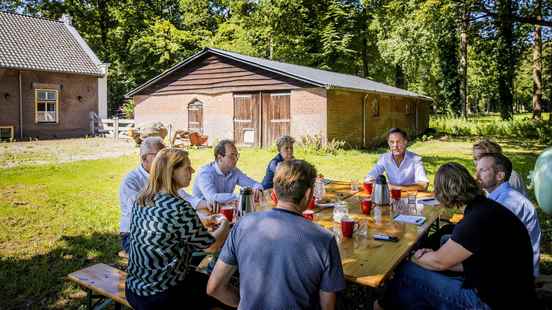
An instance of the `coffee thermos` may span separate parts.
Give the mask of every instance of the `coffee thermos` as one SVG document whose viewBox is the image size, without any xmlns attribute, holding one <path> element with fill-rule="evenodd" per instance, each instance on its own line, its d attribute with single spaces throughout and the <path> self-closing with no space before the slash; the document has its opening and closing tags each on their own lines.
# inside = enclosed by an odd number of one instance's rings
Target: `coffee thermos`
<svg viewBox="0 0 552 310">
<path fill-rule="evenodd" d="M 250 187 L 245 187 L 240 189 L 239 210 L 240 215 L 242 216 L 255 211 L 255 207 L 254 200 L 253 191 Z"/>
<path fill-rule="evenodd" d="M 380 175 L 376 177 L 373 188 L 371 198 L 373 205 L 381 207 L 390 205 L 390 193 L 388 185 L 386 179 L 384 175 Z"/>
</svg>

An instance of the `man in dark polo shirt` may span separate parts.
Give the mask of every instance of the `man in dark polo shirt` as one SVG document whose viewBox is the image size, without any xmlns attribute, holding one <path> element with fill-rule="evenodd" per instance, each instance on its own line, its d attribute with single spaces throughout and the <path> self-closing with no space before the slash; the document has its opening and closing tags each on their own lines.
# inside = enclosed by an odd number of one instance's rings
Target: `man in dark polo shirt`
<svg viewBox="0 0 552 310">
<path fill-rule="evenodd" d="M 446 207 L 465 207 L 463 220 L 454 229 L 451 238 L 436 251 L 429 249 L 421 249 L 416 252 L 411 261 L 405 263 L 399 267 L 393 280 L 389 283 L 385 296 L 380 303 L 384 308 L 397 309 L 539 309 L 535 292 L 533 272 L 533 253 L 529 235 L 523 223 L 510 211 L 499 204 L 485 197 L 475 180 L 463 166 L 455 163 L 449 163 L 440 167 L 435 176 L 435 188 L 436 198 Z M 461 272 L 461 276 L 451 277 L 440 272 L 448 270 Z"/>
<path fill-rule="evenodd" d="M 274 178 L 274 189 L 278 198 L 278 205 L 272 210 L 249 215 L 241 219 L 233 229 L 225 244 L 208 282 L 207 293 L 228 305 L 245 309 L 335 309 L 336 292 L 345 288 L 345 284 L 339 252 L 335 238 L 321 227 L 303 218 L 302 214 L 311 198 L 316 174 L 315 168 L 307 162 L 299 160 L 291 160 L 280 163 Z M 228 283 L 237 268 L 240 274 L 240 286 L 239 291 Z"/>
</svg>

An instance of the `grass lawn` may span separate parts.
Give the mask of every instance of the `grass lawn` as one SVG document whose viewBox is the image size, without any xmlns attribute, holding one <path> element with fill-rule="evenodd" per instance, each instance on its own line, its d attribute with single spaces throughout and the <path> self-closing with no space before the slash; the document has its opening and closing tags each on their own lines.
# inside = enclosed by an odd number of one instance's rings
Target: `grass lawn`
<svg viewBox="0 0 552 310">
<path fill-rule="evenodd" d="M 0 308 L 76 308 L 81 304 L 84 293 L 74 286 L 64 282 L 64 275 L 91 264 L 101 262 L 112 264 L 120 263 L 117 253 L 119 249 L 118 228 L 119 215 L 118 196 L 118 187 L 123 176 L 137 165 L 138 159 L 136 153 L 120 157 L 0 169 L 0 282 L 2 286 L 0 293 Z M 361 179 L 375 162 L 383 150 L 365 151 L 341 151 L 336 155 L 305 154 L 298 148 L 296 157 L 305 159 L 315 164 L 319 172 L 330 178 L 344 180 Z M 438 166 L 449 161 L 457 161 L 473 171 L 474 167 L 471 157 L 471 140 L 444 141 L 432 140 L 414 143 L 409 149 L 424 157 L 426 167 L 431 180 Z M 525 177 L 532 168 L 537 157 L 544 147 L 531 142 L 499 141 L 503 146 L 507 155 L 513 160 L 515 169 Z M 264 174 L 267 163 L 274 155 L 272 151 L 253 149 L 242 149 L 238 166 L 249 175 L 260 180 Z M 192 163 L 197 168 L 212 160 L 212 149 L 190 150 Z M 551 227 L 550 223 L 541 221 L 541 225 Z"/>
</svg>

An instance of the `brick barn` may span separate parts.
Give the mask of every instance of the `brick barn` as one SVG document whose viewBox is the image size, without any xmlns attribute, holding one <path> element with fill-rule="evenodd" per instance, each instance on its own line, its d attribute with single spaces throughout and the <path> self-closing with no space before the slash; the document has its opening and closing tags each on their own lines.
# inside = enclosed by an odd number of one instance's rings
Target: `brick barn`
<svg viewBox="0 0 552 310">
<path fill-rule="evenodd" d="M 70 17 L 65 15 L 60 21 L 3 12 L 0 12 L 0 140 L 18 139 L 23 137 L 56 138 L 83 136 L 90 133 L 90 112 L 94 112 L 103 118 L 107 117 L 107 64 L 101 62 L 72 25 Z"/>
<path fill-rule="evenodd" d="M 356 147 L 368 147 L 381 142 L 387 130 L 392 127 L 401 127 L 413 135 L 421 134 L 428 127 L 431 98 L 359 77 L 248 56 L 212 48 L 207 48 L 148 81 L 127 94 L 126 98 L 132 98 L 135 104 L 135 120 L 137 124 L 154 121 L 160 121 L 167 126 L 172 123 L 174 128 L 200 132 L 209 136 L 209 144 L 224 138 L 234 139 L 240 146 L 269 147 L 281 134 L 288 134 L 298 139 L 307 135 L 319 135 L 324 143 L 333 139 L 345 141 Z"/>
</svg>

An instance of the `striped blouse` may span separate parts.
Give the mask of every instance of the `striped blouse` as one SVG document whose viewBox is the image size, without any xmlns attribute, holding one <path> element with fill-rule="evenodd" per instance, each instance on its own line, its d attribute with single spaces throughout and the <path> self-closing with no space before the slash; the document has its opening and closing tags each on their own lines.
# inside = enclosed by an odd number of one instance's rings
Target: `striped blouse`
<svg viewBox="0 0 552 310">
<path fill-rule="evenodd" d="M 141 207 L 135 204 L 132 210 L 132 219 L 130 231 L 130 245 L 128 271 L 126 286 L 136 294 L 142 296 L 150 296 L 162 292 L 184 280 L 192 252 L 207 248 L 216 241 L 202 224 L 196 212 L 189 203 L 181 198 L 164 193 L 156 193 L 153 204 L 145 207 Z"/>
</svg>

